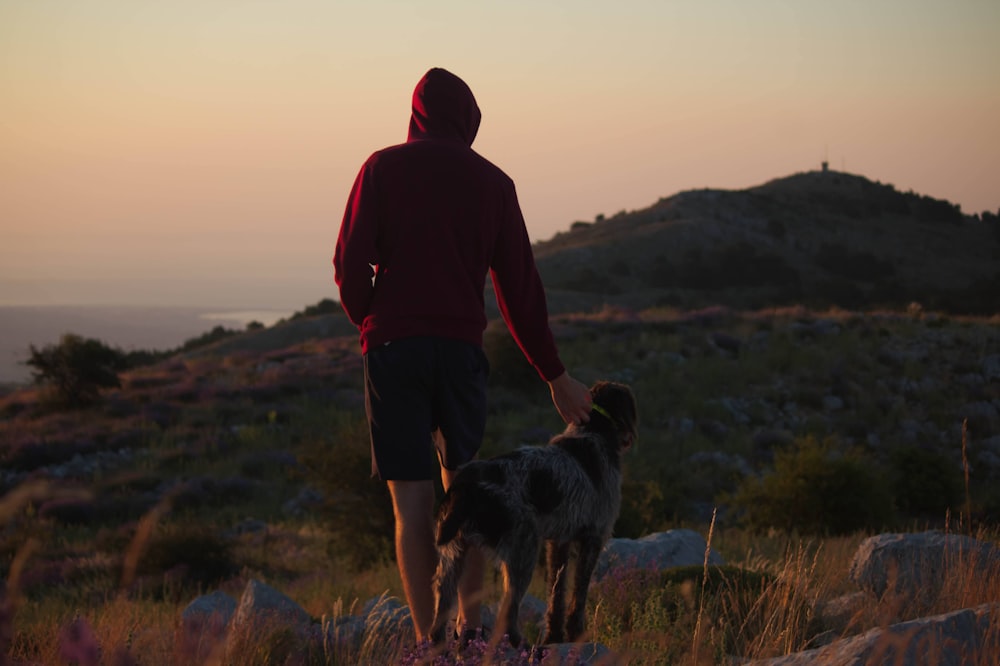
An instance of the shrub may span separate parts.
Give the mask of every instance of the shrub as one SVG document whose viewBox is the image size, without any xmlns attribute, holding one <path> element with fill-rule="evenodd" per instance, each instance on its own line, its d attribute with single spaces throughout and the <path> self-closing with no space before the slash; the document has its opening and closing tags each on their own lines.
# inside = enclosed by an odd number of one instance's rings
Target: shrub
<svg viewBox="0 0 1000 666">
<path fill-rule="evenodd" d="M 891 451 L 889 457 L 893 494 L 899 510 L 911 514 L 935 513 L 943 517 L 947 510 L 959 508 L 964 500 L 964 487 L 962 474 L 951 459 L 941 452 L 912 446 L 900 446 Z"/>
<path fill-rule="evenodd" d="M 622 502 L 620 512 L 614 528 L 614 536 L 622 538 L 636 538 L 661 529 L 667 518 L 667 507 L 661 485 L 650 481 L 625 481 L 622 486 Z"/>
<path fill-rule="evenodd" d="M 536 370 L 527 360 L 502 320 L 493 320 L 484 332 L 483 347 L 490 366 L 490 374 L 489 381 L 491 386 L 497 386 L 520 392 L 536 392 L 542 383 Z"/>
<path fill-rule="evenodd" d="M 226 328 L 220 325 L 201 335 L 187 340 L 181 346 L 178 351 L 186 352 L 202 348 L 217 342 L 240 334 L 240 331 Z"/>
<path fill-rule="evenodd" d="M 756 637 L 743 634 L 764 624 L 758 617 L 766 610 L 759 601 L 764 594 L 774 595 L 779 585 L 773 575 L 732 566 L 712 566 L 707 568 L 697 565 L 657 571 L 631 566 L 616 568 L 595 584 L 593 594 L 594 640 L 623 647 L 636 654 L 657 655 L 656 661 L 643 663 L 688 663 L 693 640 L 705 644 L 706 652 L 716 650 L 742 654 L 738 648 L 744 648 Z M 699 633 L 699 618 L 703 613 L 704 625 L 714 627 L 710 633 Z"/>
<path fill-rule="evenodd" d="M 126 357 L 119 349 L 110 347 L 99 340 L 86 338 L 72 333 L 64 334 L 59 343 L 38 349 L 33 345 L 29 346 L 30 356 L 25 363 L 33 368 L 33 377 L 36 383 L 50 386 L 53 392 L 51 397 L 57 402 L 68 407 L 81 407 L 96 403 L 102 388 L 120 387 L 118 372 L 126 367 Z"/>
<path fill-rule="evenodd" d="M 329 298 L 324 298 L 314 305 L 308 306 L 301 311 L 295 312 L 291 318 L 293 320 L 320 315 L 333 314 L 338 314 L 343 312 L 341 304 L 337 301 Z"/>
<path fill-rule="evenodd" d="M 733 506 L 742 512 L 743 519 L 752 529 L 776 528 L 813 535 L 831 534 L 840 535 L 863 529 L 879 529 L 893 517 L 891 496 L 883 481 L 877 477 L 870 463 L 854 453 L 837 453 L 830 438 L 821 442 L 811 435 L 797 441 L 793 449 L 775 452 L 775 467 L 773 473 L 761 478 L 749 478 L 741 485 L 732 499 Z"/>
<path fill-rule="evenodd" d="M 214 585 L 238 572 L 233 556 L 231 543 L 211 528 L 187 524 L 162 525 L 155 531 L 139 561 L 137 570 L 140 575 L 157 577 L 164 583 L 180 584 L 181 588 L 191 590 Z"/>
<path fill-rule="evenodd" d="M 385 483 L 373 480 L 371 476 L 370 438 L 366 420 L 336 411 L 332 416 L 331 435 L 305 444 L 299 458 L 310 485 L 320 491 L 324 498 L 319 510 L 325 518 L 331 534 L 328 550 L 334 558 L 344 560 L 348 566 L 357 571 L 365 570 L 387 562 L 393 557 L 394 516 L 390 497 Z"/>
<path fill-rule="evenodd" d="M 824 243 L 819 249 L 814 258 L 816 264 L 831 274 L 852 280 L 870 282 L 893 277 L 895 273 L 895 268 L 891 261 L 876 256 L 869 252 L 863 251 L 855 251 L 840 243 Z"/>
</svg>

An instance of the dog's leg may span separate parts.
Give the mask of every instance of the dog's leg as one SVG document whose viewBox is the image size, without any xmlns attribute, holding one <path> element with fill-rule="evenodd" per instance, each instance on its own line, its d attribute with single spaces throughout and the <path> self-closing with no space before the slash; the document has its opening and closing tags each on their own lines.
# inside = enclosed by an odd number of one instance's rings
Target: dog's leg
<svg viewBox="0 0 1000 666">
<path fill-rule="evenodd" d="M 599 536 L 584 536 L 579 541 L 579 553 L 575 569 L 573 598 L 570 612 L 567 618 L 567 633 L 569 641 L 576 642 L 584 634 L 586 627 L 586 620 L 585 615 L 588 590 L 592 575 L 598 561 L 603 542 Z"/>
<path fill-rule="evenodd" d="M 519 607 L 527 591 L 539 556 L 540 544 L 538 536 L 533 529 L 523 529 L 516 537 L 517 549 L 506 549 L 505 557 L 501 557 L 504 580 L 504 595 L 497 621 L 502 623 L 500 636 L 505 632 L 512 646 L 519 647 L 523 641 L 518 626 Z"/>
<path fill-rule="evenodd" d="M 440 550 L 438 566 L 434 577 L 435 611 L 431 632 L 431 639 L 436 646 L 445 642 L 448 623 L 457 601 L 458 585 L 464 566 L 467 549 L 465 543 L 453 542 Z"/>
<path fill-rule="evenodd" d="M 547 575 L 547 581 L 549 588 L 548 608 L 546 618 L 546 630 L 542 640 L 543 644 L 565 642 L 565 592 L 570 545 L 570 542 L 562 542 L 548 541 L 546 545 Z"/>
</svg>

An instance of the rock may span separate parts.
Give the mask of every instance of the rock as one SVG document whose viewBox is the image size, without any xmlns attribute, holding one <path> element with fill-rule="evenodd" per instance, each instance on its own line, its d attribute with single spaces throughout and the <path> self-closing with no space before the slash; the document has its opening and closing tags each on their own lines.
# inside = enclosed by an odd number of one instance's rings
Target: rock
<svg viewBox="0 0 1000 666">
<path fill-rule="evenodd" d="M 715 419 L 701 419 L 697 424 L 699 430 L 706 436 L 712 439 L 719 440 L 724 438 L 729 432 L 728 426 Z"/>
<path fill-rule="evenodd" d="M 992 614 L 994 625 L 1000 608 L 995 605 L 985 605 L 979 607 L 901 623 L 884 628 L 873 629 L 861 635 L 833 642 L 823 647 L 776 658 L 748 662 L 747 666 L 811 666 L 816 663 L 825 666 L 866 666 L 870 664 L 888 664 L 902 666 L 933 664 L 937 666 L 962 666 L 966 664 L 996 663 L 997 647 L 988 637 Z"/>
<path fill-rule="evenodd" d="M 841 634 L 847 630 L 853 618 L 868 598 L 864 592 L 856 592 L 835 598 L 824 603 L 816 608 L 816 614 L 821 619 L 823 626 L 837 633 Z"/>
<path fill-rule="evenodd" d="M 1000 434 L 992 437 L 974 442 L 970 445 L 969 450 L 970 457 L 974 460 L 974 464 L 978 472 L 984 473 L 988 478 L 994 478 L 1000 474 Z"/>
<path fill-rule="evenodd" d="M 680 566 L 699 565 L 705 563 L 707 543 L 697 532 L 687 529 L 676 529 L 664 532 L 651 534 L 636 540 L 628 539 L 611 539 L 601 552 L 592 580 L 598 581 L 614 569 L 620 567 L 634 567 L 657 570 L 662 570 Z M 724 564 L 723 558 L 713 550 L 708 550 L 708 564 Z"/>
<path fill-rule="evenodd" d="M 982 358 L 982 373 L 986 380 L 991 382 L 996 381 L 1000 381 L 1000 354 L 993 354 Z"/>
<path fill-rule="evenodd" d="M 824 411 L 838 411 L 844 409 L 844 401 L 840 397 L 833 395 L 828 395 L 823 397 L 822 402 Z"/>
<path fill-rule="evenodd" d="M 739 338 L 721 331 L 714 331 L 707 336 L 708 341 L 712 346 L 721 351 L 735 355 L 738 355 L 743 343 Z"/>
<path fill-rule="evenodd" d="M 749 463 L 741 456 L 737 454 L 731 454 L 721 451 L 699 451 L 690 455 L 684 463 L 686 469 L 693 467 L 704 467 L 713 468 L 727 472 L 735 472 L 744 477 L 753 475 L 753 470 Z"/>
<path fill-rule="evenodd" d="M 927 603 L 936 598 L 949 567 L 960 567 L 963 576 L 971 576 L 973 571 L 994 573 L 1000 565 L 1000 549 L 992 545 L 963 535 L 945 534 L 938 530 L 912 534 L 884 534 L 868 538 L 860 544 L 849 568 L 850 579 L 864 591 L 880 598 L 888 593 L 898 595 L 901 599 Z"/>
<path fill-rule="evenodd" d="M 345 616 L 334 622 L 329 622 L 324 625 L 317 625 L 314 629 L 317 635 L 312 638 L 322 641 L 322 654 L 348 655 L 356 655 L 360 652 L 365 636 L 365 619 L 357 616 Z"/>
<path fill-rule="evenodd" d="M 398 599 L 390 596 L 383 595 L 367 601 L 360 614 L 364 621 L 364 633 L 363 644 L 367 645 L 372 641 L 391 642 L 400 647 L 413 644 L 415 640 L 415 632 L 409 608 Z M 362 651 L 365 652 L 366 648 L 362 646 Z"/>
<path fill-rule="evenodd" d="M 304 516 L 319 509 L 322 505 L 325 498 L 322 492 L 310 487 L 306 487 L 301 489 L 295 497 L 286 501 L 282 506 L 283 512 L 287 515 L 298 517 Z"/>
<path fill-rule="evenodd" d="M 785 430 L 761 429 L 754 433 L 751 440 L 754 449 L 758 451 L 770 451 L 774 449 L 782 449 L 788 447 L 794 442 L 794 438 L 793 434 Z"/>
<path fill-rule="evenodd" d="M 177 649 L 180 660 L 184 663 L 206 663 L 212 655 L 224 649 L 228 625 L 235 612 L 237 605 L 235 599 L 220 591 L 216 591 L 209 594 L 200 596 L 188 604 L 181 613 L 181 623 Z"/>
<path fill-rule="evenodd" d="M 797 336 L 801 339 L 810 339 L 838 335 L 841 330 L 839 323 L 833 320 L 825 319 L 816 319 L 818 320 L 807 322 L 792 322 L 789 326 L 789 331 Z"/>
<path fill-rule="evenodd" d="M 232 619 L 232 625 L 234 629 L 261 622 L 295 625 L 308 624 L 311 620 L 309 614 L 290 598 L 277 590 L 256 580 L 252 580 L 247 583 L 238 606 Z"/>
<path fill-rule="evenodd" d="M 724 408 L 730 416 L 734 424 L 745 425 L 750 423 L 751 419 L 746 410 L 746 407 L 741 399 L 729 397 L 723 397 L 715 401 L 709 401 L 709 404 L 717 404 Z"/>
</svg>

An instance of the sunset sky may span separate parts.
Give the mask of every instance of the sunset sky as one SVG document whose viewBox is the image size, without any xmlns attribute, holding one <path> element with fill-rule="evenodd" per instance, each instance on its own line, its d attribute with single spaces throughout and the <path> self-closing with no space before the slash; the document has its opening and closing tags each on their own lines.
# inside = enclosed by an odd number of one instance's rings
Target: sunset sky
<svg viewBox="0 0 1000 666">
<path fill-rule="evenodd" d="M 827 157 L 831 167 L 960 204 L 965 213 L 1000 210 L 1000 3 L 995 0 L 603 0 L 409 1 L 369 0 L 0 0 L 0 304 L 126 304 L 295 309 L 335 295 L 330 260 L 348 190 L 361 163 L 374 150 L 405 139 L 412 87 L 430 66 L 446 67 L 469 82 L 484 114 L 475 148 L 514 178 L 532 239 L 543 240 L 577 221 L 644 207 L 682 190 L 705 187 L 739 189 L 817 167 Z"/>
</svg>

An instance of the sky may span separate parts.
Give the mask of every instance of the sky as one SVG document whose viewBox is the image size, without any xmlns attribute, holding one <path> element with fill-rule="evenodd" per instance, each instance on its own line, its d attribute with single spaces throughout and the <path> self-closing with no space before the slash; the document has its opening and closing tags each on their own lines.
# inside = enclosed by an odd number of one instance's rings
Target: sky
<svg viewBox="0 0 1000 666">
<path fill-rule="evenodd" d="M 997 0 L 507 0 L 503 2 L 368 0 L 0 0 L 0 305 L 173 305 L 194 307 L 297 309 L 337 295 L 330 262 L 347 195 L 358 169 L 372 151 L 405 140 L 412 88 L 429 67 L 442 66 L 467 80 L 484 112 L 474 148 L 514 178 L 531 239 L 544 241 L 578 221 L 646 207 L 667 196 L 693 188 L 741 189 L 818 167 L 825 158 L 833 168 L 959 204 L 966 213 L 1000 210 L 1000 9 Z"/>
</svg>

